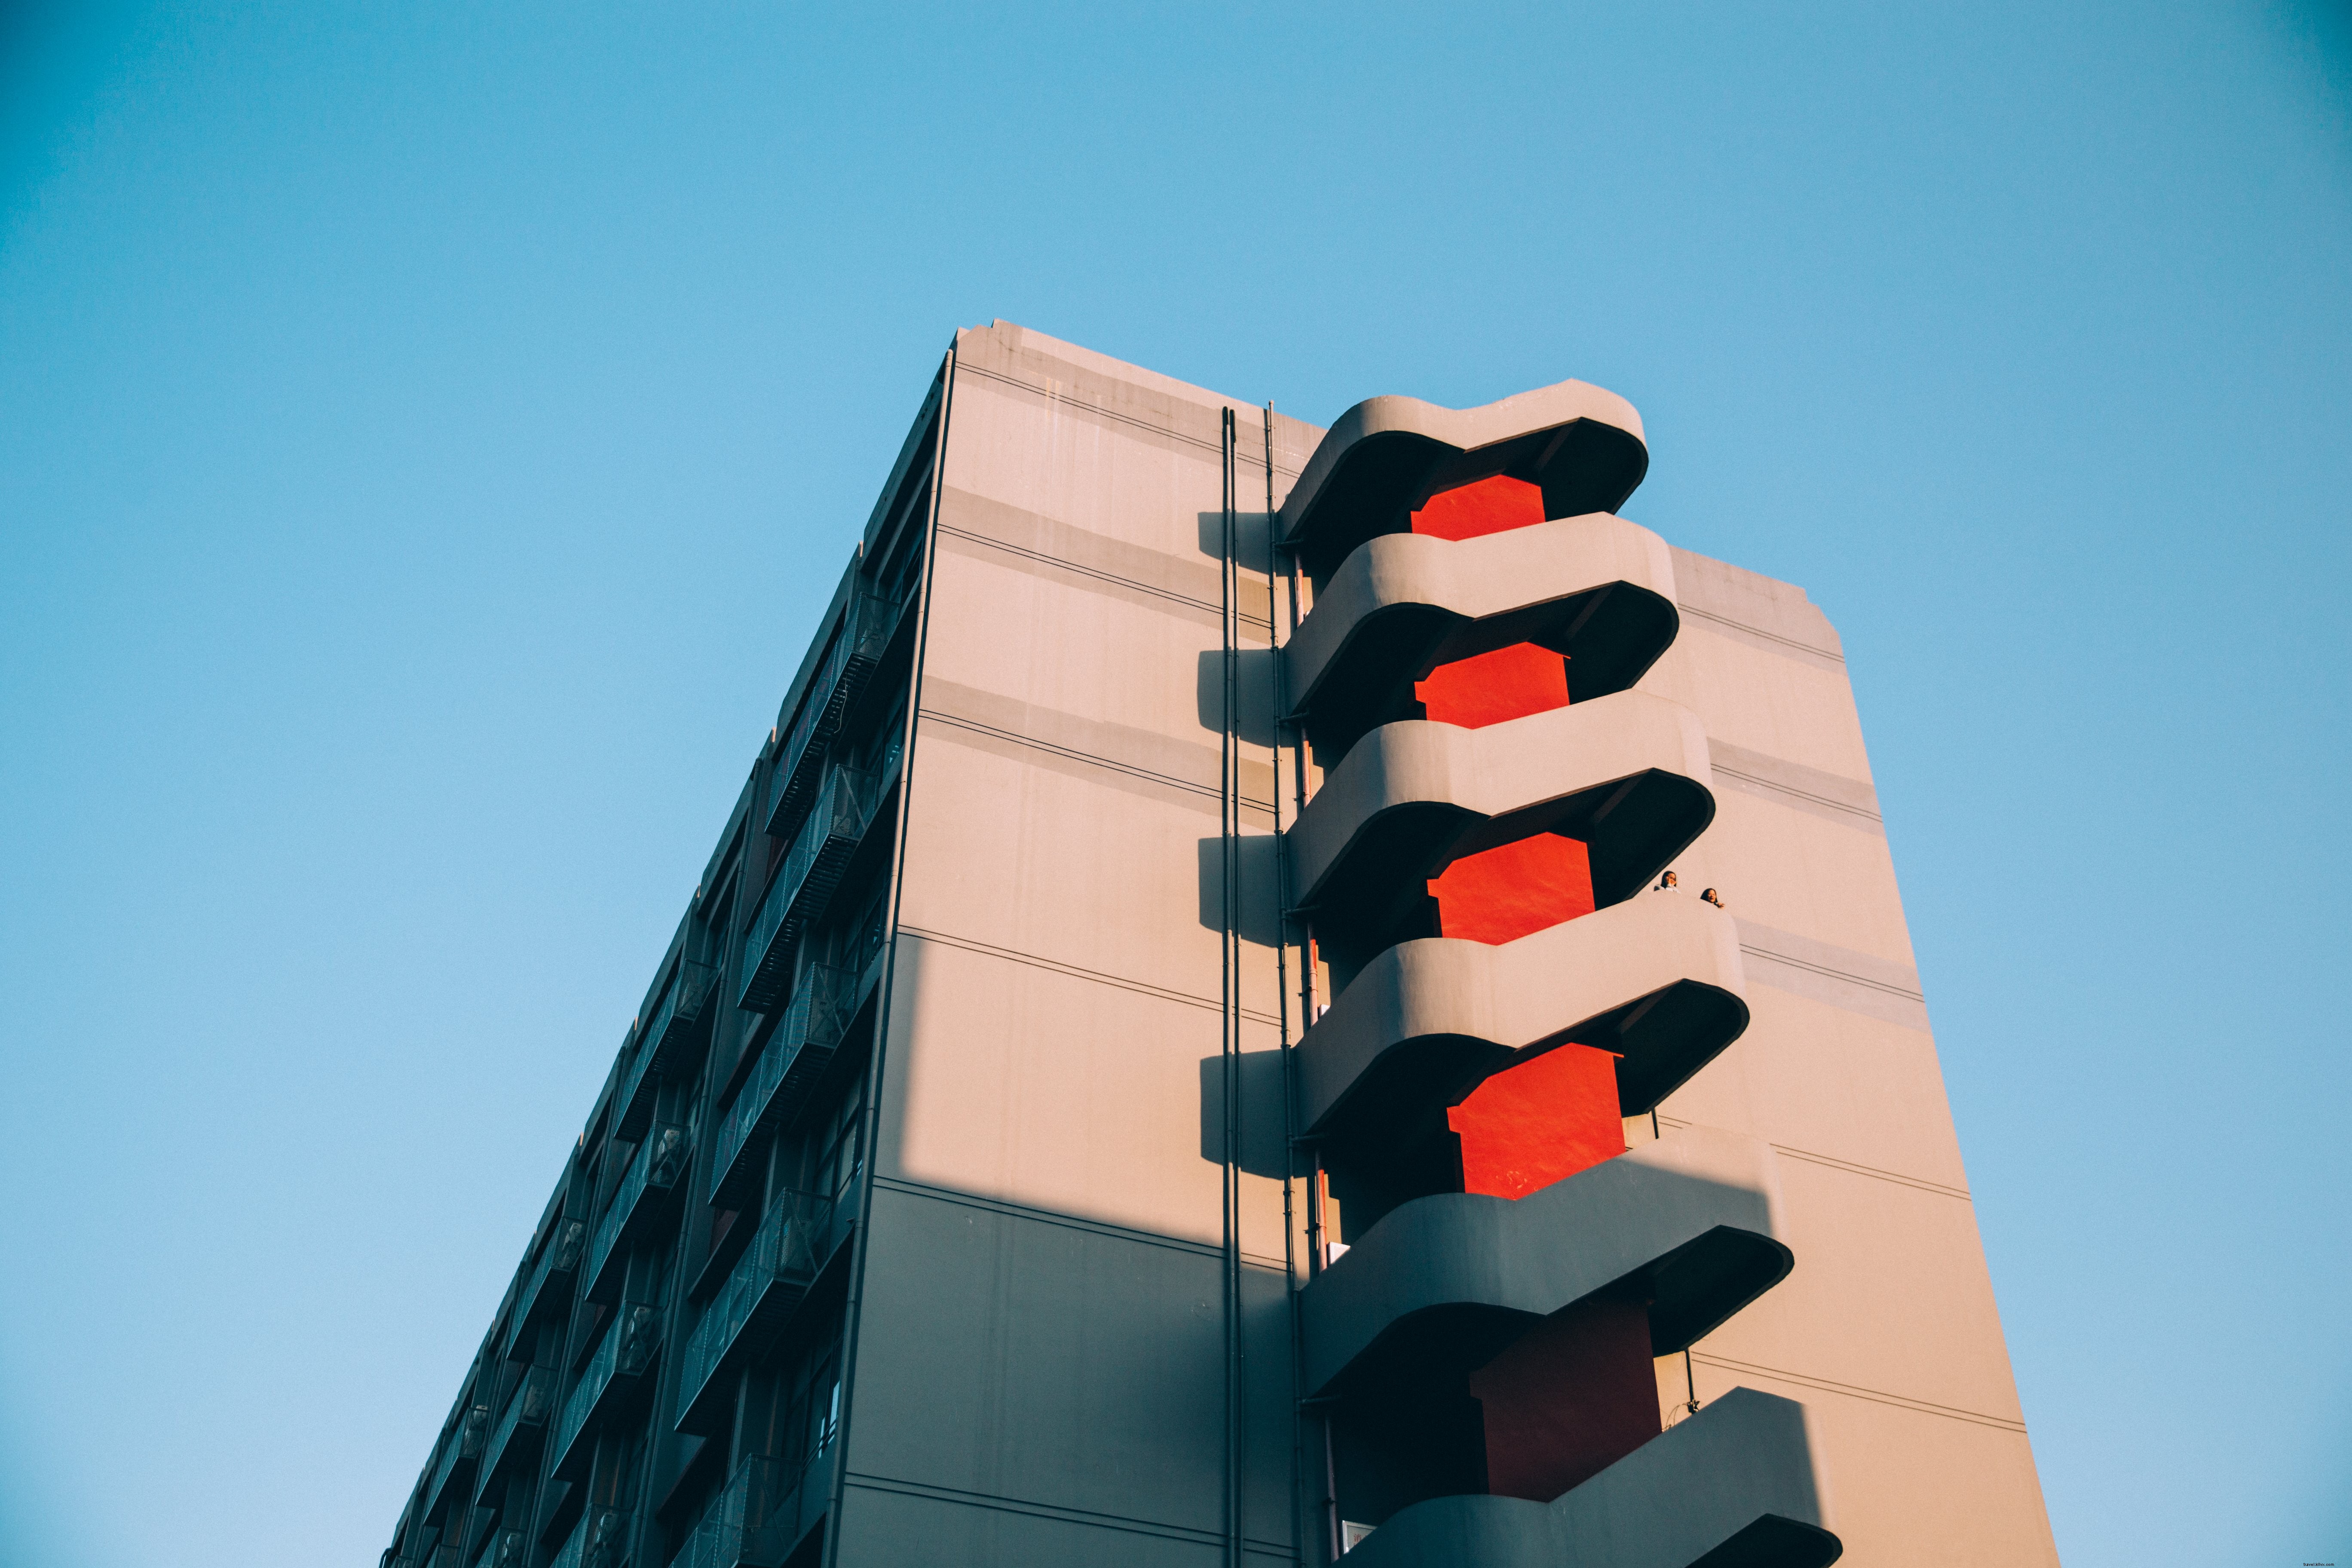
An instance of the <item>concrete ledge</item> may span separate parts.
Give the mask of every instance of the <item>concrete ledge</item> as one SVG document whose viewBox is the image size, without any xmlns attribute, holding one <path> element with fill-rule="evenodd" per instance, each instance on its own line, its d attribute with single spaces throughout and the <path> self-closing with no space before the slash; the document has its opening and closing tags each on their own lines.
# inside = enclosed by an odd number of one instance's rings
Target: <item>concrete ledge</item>
<svg viewBox="0 0 2352 1568">
<path fill-rule="evenodd" d="M 1434 1499 L 1403 1509 L 1346 1556 L 1350 1568 L 1826 1568 L 1842 1555 L 1816 1455 L 1824 1447 L 1803 1405 L 1743 1386 L 1729 1393 L 1549 1504 L 1503 1497 L 1457 1496 Z"/>
<path fill-rule="evenodd" d="M 1403 532 L 1370 539 L 1354 551 L 1323 588 L 1312 611 L 1282 652 L 1294 709 L 1308 716 L 1318 746 L 1343 748 L 1411 696 L 1410 684 L 1437 664 L 1528 641 L 1569 656 L 1570 693 L 1580 702 L 1632 687 L 1671 643 L 1678 627 L 1670 551 L 1657 534 L 1609 514 L 1591 514 L 1457 542 Z"/>
<path fill-rule="evenodd" d="M 1473 731 L 1423 720 L 1385 724 L 1365 735 L 1329 775 L 1285 837 L 1302 905 L 1318 910 L 1392 900 L 1401 888 L 1410 896 L 1426 896 L 1417 884 L 1461 856 L 1548 830 L 1571 834 L 1590 845 L 1595 900 L 1604 906 L 1631 896 L 1704 830 L 1714 813 L 1706 739 L 1696 717 L 1676 704 L 1642 691 L 1624 692 Z"/>
<path fill-rule="evenodd" d="M 1385 950 L 1362 971 L 1298 1042 L 1297 1061 L 1304 1121 L 1310 1131 L 1334 1136 L 1365 1136 L 1427 1104 L 1455 1104 L 1484 1079 L 1567 1040 L 1617 1052 L 1622 1113 L 1643 1115 L 1738 1037 L 1748 1021 L 1737 925 L 1727 914 L 1695 897 L 1656 892 L 1497 946 L 1444 938 L 1412 940 Z"/>
<path fill-rule="evenodd" d="M 1326 432 L 1277 517 L 1278 537 L 1301 552 L 1307 569 L 1319 581 L 1367 537 L 1405 531 L 1408 513 L 1434 491 L 1502 473 L 1541 486 L 1548 518 L 1613 511 L 1640 483 L 1649 460 L 1639 416 L 1626 400 L 1596 386 L 1571 379 L 1473 409 L 1451 410 L 1411 396 L 1380 396 L 1353 405 Z"/>
<path fill-rule="evenodd" d="M 1483 1365 L 1539 1320 L 1606 1289 L 1637 1291 L 1650 1300 L 1654 1354 L 1673 1353 L 1716 1327 L 1787 1275 L 1794 1260 L 1782 1241 L 1776 1158 L 1760 1140 L 1717 1129 L 1691 1126 L 1519 1199 L 1453 1193 L 1415 1199 L 1390 1212 L 1300 1294 L 1307 1387 L 1317 1395 L 1375 1392 L 1388 1383 L 1422 1382 Z"/>
</svg>

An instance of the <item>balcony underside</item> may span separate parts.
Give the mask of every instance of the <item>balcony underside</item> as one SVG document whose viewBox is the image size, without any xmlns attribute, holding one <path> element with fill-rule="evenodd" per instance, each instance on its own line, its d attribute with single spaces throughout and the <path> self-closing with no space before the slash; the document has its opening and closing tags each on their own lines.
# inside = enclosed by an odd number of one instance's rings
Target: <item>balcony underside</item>
<svg viewBox="0 0 2352 1568">
<path fill-rule="evenodd" d="M 1470 1193 L 1415 1198 L 1389 1213 L 1300 1294 L 1307 1389 L 1319 1395 L 1348 1398 L 1446 1381 L 1488 1362 L 1543 1318 L 1605 1291 L 1647 1300 L 1654 1355 L 1674 1353 L 1715 1328 L 1786 1276 L 1794 1260 L 1780 1237 L 1778 1185 L 1772 1152 L 1762 1142 L 1717 1129 L 1685 1129 L 1517 1200 Z"/>
<path fill-rule="evenodd" d="M 1664 542 L 1648 530 L 1606 514 L 1558 521 L 1456 542 L 1407 533 L 1370 539 L 1349 556 L 1317 598 L 1316 605 L 1285 649 L 1286 688 L 1316 745 L 1328 755 L 1343 752 L 1367 730 L 1402 717 L 1419 717 L 1412 687 L 1433 667 L 1524 641 L 1566 656 L 1570 696 L 1580 703 L 1632 687 L 1672 642 L 1679 627 L 1670 558 Z"/>
<path fill-rule="evenodd" d="M 1346 1556 L 1349 1568 L 1829 1568 L 1843 1550 L 1831 1526 L 1804 1405 L 1755 1390 L 1738 1387 L 1549 1504 L 1493 1495 L 1441 1497 L 1403 1509 Z"/>
<path fill-rule="evenodd" d="M 1472 409 L 1454 410 L 1406 396 L 1381 396 L 1358 404 L 1340 416 L 1318 445 L 1278 515 L 1279 538 L 1301 553 L 1302 563 L 1318 584 L 1366 538 L 1407 530 L 1410 512 L 1435 492 L 1501 474 L 1540 486 L 1547 518 L 1614 511 L 1643 478 L 1648 461 L 1639 416 L 1626 400 L 1598 387 L 1571 380 Z"/>
<path fill-rule="evenodd" d="M 1421 720 L 1386 724 L 1366 735 L 1329 775 L 1285 838 L 1293 877 L 1320 942 L 1351 954 L 1350 968 L 1397 940 L 1433 934 L 1410 924 L 1427 900 L 1426 882 L 1457 858 L 1549 831 L 1586 843 L 1595 902 L 1604 908 L 1634 894 L 1706 828 L 1715 811 L 1706 737 L 1696 717 L 1677 705 L 1637 690 L 1473 730 Z"/>
<path fill-rule="evenodd" d="M 1302 1121 L 1329 1144 L 1371 1146 L 1434 1107 L 1456 1105 L 1484 1079 L 1569 1041 L 1616 1053 L 1621 1114 L 1643 1115 L 1739 1037 L 1748 1023 L 1736 928 L 1727 913 L 1694 897 L 1646 894 L 1501 945 L 1439 938 L 1404 942 L 1378 954 L 1301 1038 L 1297 1054 Z"/>
</svg>

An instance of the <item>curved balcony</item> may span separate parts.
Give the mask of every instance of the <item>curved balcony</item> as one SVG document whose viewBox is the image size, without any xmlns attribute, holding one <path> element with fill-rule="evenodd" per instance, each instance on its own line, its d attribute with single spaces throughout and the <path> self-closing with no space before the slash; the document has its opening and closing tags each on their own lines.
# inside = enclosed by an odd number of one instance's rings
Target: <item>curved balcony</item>
<svg viewBox="0 0 2352 1568">
<path fill-rule="evenodd" d="M 1283 650 L 1287 689 L 1317 746 L 1342 752 L 1369 728 L 1398 718 L 1421 716 L 1411 688 L 1434 666 L 1527 641 L 1566 656 L 1570 697 L 1578 703 L 1631 688 L 1671 644 L 1679 627 L 1670 556 L 1664 541 L 1645 528 L 1604 514 L 1570 518 L 1460 542 L 1405 532 L 1371 539 L 1349 554 L 1318 596 L 1313 609 Z"/>
<path fill-rule="evenodd" d="M 1431 934 L 1409 924 L 1426 905 L 1425 881 L 1460 857 L 1550 830 L 1587 844 L 1595 903 L 1605 908 L 1633 895 L 1704 830 L 1715 812 L 1706 735 L 1696 717 L 1678 705 L 1643 692 L 1624 692 L 1474 730 L 1422 720 L 1389 723 L 1368 733 L 1328 776 L 1285 837 L 1294 879 L 1319 941 L 1358 963 L 1399 940 Z"/>
<path fill-rule="evenodd" d="M 1615 1053 L 1622 1115 L 1643 1115 L 1739 1037 L 1748 1023 L 1736 926 L 1727 913 L 1695 897 L 1643 895 L 1501 945 L 1440 938 L 1408 941 L 1381 952 L 1301 1038 L 1296 1052 L 1302 1121 L 1309 1132 L 1349 1147 L 1375 1142 L 1427 1109 L 1456 1104 L 1485 1079 L 1569 1040 Z"/>
<path fill-rule="evenodd" d="M 1493 1496 L 1445 1496 L 1405 1507 L 1346 1555 L 1349 1568 L 1826 1568 L 1842 1555 L 1814 1456 L 1819 1448 L 1805 1405 L 1745 1387 L 1737 1388 L 1550 1503 Z"/>
<path fill-rule="evenodd" d="M 667 1123 L 653 1125 L 638 1146 L 599 1226 L 588 1253 L 586 1299 L 607 1301 L 619 1293 L 621 1268 L 629 1245 L 652 1229 L 667 1211 L 667 1202 L 690 1166 L 691 1146 L 688 1131 L 683 1125 Z"/>
<path fill-rule="evenodd" d="M 1794 1261 L 1780 1236 L 1778 1184 L 1769 1146 L 1744 1135 L 1694 1126 L 1516 1200 L 1466 1193 L 1422 1197 L 1393 1209 L 1300 1293 L 1307 1388 L 1320 1395 L 1378 1394 L 1385 1382 L 1425 1382 L 1483 1366 L 1541 1320 L 1609 1289 L 1645 1297 L 1654 1355 L 1682 1351 L 1784 1278 Z"/>
<path fill-rule="evenodd" d="M 1358 404 L 1342 415 L 1319 443 L 1279 513 L 1279 538 L 1296 550 L 1318 584 L 1366 538 L 1408 530 L 1410 511 L 1434 492 L 1500 474 L 1539 485 L 1548 519 L 1614 511 L 1640 483 L 1649 462 L 1640 417 L 1626 399 L 1574 379 L 1478 407 L 1456 411 L 1407 396 L 1380 396 Z"/>
</svg>

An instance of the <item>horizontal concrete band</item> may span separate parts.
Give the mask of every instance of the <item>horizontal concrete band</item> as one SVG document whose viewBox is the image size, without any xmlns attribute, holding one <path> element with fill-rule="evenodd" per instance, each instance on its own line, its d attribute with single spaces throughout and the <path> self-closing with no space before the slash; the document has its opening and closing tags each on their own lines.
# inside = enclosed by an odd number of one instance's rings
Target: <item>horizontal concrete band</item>
<svg viewBox="0 0 2352 1568">
<path fill-rule="evenodd" d="M 1804 1405 L 1751 1389 L 1737 1388 L 1549 1504 L 1504 1497 L 1458 1496 L 1430 1500 L 1402 1510 L 1347 1555 L 1350 1568 L 1691 1568 L 1718 1551 L 1741 1568 L 1825 1568 L 1843 1553 L 1831 1521 L 1817 1456 L 1822 1447 Z"/>
<path fill-rule="evenodd" d="M 1648 529 L 1599 512 L 1458 542 L 1403 532 L 1369 539 L 1347 557 L 1285 649 L 1286 689 L 1301 712 L 1343 700 L 1349 685 L 1417 678 L 1432 661 L 1465 657 L 1513 642 L 1534 641 L 1572 657 L 1571 687 L 1580 700 L 1633 685 L 1672 641 L 1678 623 L 1670 554 L 1664 542 Z"/>
<path fill-rule="evenodd" d="M 1570 1040 L 1622 1053 L 1619 1076 L 1624 1115 L 1642 1115 L 1738 1037 L 1748 1022 L 1738 927 L 1729 915 L 1699 899 L 1646 895 L 1500 945 L 1443 938 L 1407 941 L 1379 954 L 1302 1037 L 1296 1057 L 1304 1124 L 1316 1131 L 1348 1115 L 1350 1098 L 1428 1093 L 1451 1105 L 1480 1079 L 1549 1046 Z"/>
<path fill-rule="evenodd" d="M 1402 510 L 1417 504 L 1433 489 L 1504 471 L 1543 487 L 1548 517 L 1613 510 L 1639 482 L 1648 465 L 1640 416 L 1626 399 L 1572 379 L 1473 409 L 1454 410 L 1406 396 L 1378 396 L 1352 406 L 1330 427 L 1306 465 L 1279 513 L 1280 538 L 1335 563 L 1362 538 L 1402 527 Z"/>
<path fill-rule="evenodd" d="M 1414 847 L 1434 849 L 1437 863 L 1397 868 L 1400 876 L 1433 875 L 1447 858 L 1551 826 L 1542 809 L 1606 785 L 1659 774 L 1696 786 L 1696 794 L 1664 829 L 1674 842 L 1659 855 L 1646 842 L 1633 854 L 1663 863 L 1699 833 L 1713 816 L 1707 741 L 1696 717 L 1679 705 L 1644 692 L 1627 691 L 1475 730 L 1420 720 L 1384 724 L 1365 736 L 1327 778 L 1286 836 L 1294 886 L 1304 890 L 1302 903 L 1314 905 L 1337 870 L 1385 816 L 1415 811 L 1454 820 L 1454 827 L 1414 834 Z M 1615 805 L 1611 800 L 1590 814 L 1596 825 Z M 1490 823 L 1502 831 L 1480 835 Z M 1647 868 L 1630 873 L 1645 880 Z"/>
<path fill-rule="evenodd" d="M 1783 1242 L 1775 1156 L 1762 1141 L 1720 1130 L 1693 1126 L 1517 1200 L 1475 1194 L 1446 1194 L 1412 1200 L 1391 1211 L 1300 1293 L 1307 1387 L 1313 1392 L 1370 1392 L 1391 1365 L 1421 1377 L 1444 1367 L 1463 1372 L 1484 1363 L 1541 1319 L 1610 1287 L 1638 1288 L 1650 1299 L 1654 1348 L 1663 1355 L 1684 1348 L 1785 1277 L 1793 1261 Z"/>
</svg>

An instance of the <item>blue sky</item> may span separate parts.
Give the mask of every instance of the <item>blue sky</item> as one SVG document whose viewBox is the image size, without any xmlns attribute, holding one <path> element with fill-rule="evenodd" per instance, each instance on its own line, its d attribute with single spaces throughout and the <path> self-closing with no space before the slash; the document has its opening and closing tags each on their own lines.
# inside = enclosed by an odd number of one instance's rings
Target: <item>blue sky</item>
<svg viewBox="0 0 2352 1568">
<path fill-rule="evenodd" d="M 0 1051 L 16 1112 L 0 1169 L 0 1559 L 70 1568 L 362 1562 L 379 1551 L 951 330 L 998 316 L 1318 421 L 1381 391 L 1466 405 L 1575 374 L 1632 397 L 1651 431 L 1653 476 L 1625 510 L 1681 543 L 1805 584 L 1844 635 L 2043 1487 L 2070 1565 L 2294 1563 L 2352 1554 L 2352 1257 L 2345 974 L 2347 524 L 2352 479 L 2352 19 L 2319 5 L 1024 8 L 993 13 L 320 4 L 11 8 L 0 14 Z"/>
</svg>

